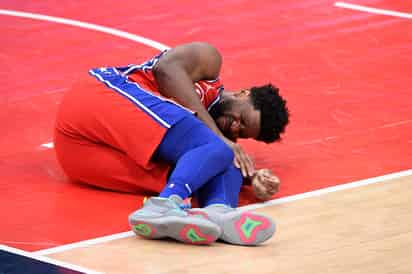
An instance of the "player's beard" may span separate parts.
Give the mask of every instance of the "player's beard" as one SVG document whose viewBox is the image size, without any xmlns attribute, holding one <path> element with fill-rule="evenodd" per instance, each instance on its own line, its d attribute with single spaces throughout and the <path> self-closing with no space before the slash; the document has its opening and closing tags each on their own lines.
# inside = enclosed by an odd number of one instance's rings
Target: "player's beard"
<svg viewBox="0 0 412 274">
<path fill-rule="evenodd" d="M 216 104 L 209 110 L 209 114 L 211 115 L 215 122 L 218 127 L 225 136 L 230 139 L 233 139 L 230 129 L 231 126 L 233 121 L 233 117 L 227 113 L 232 109 L 234 101 L 230 100 L 223 100 L 225 101 L 221 101 Z"/>
</svg>

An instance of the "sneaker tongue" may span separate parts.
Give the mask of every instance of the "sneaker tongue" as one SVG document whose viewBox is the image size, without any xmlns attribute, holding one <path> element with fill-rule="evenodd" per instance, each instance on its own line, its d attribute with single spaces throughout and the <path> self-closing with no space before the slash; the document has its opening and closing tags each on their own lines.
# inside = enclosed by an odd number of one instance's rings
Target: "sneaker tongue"
<svg viewBox="0 0 412 274">
<path fill-rule="evenodd" d="M 183 203 L 183 202 L 182 198 L 177 195 L 172 195 L 168 198 L 175 203 L 177 207 L 180 207 Z"/>
<path fill-rule="evenodd" d="M 159 197 L 153 197 L 144 205 L 146 206 L 157 212 L 161 212 L 163 213 L 168 211 L 172 209 L 176 210 L 181 211 L 180 205 L 179 204 L 179 200 L 182 201 L 179 197 L 171 199 L 173 198 L 171 197 L 167 198 Z"/>
</svg>

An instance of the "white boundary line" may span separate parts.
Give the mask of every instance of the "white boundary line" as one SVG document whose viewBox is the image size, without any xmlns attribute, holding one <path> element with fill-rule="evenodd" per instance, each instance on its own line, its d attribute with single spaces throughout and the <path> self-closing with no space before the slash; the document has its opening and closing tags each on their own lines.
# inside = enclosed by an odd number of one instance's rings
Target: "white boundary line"
<svg viewBox="0 0 412 274">
<path fill-rule="evenodd" d="M 265 207 L 291 202 L 308 198 L 315 197 L 330 193 L 354 188 L 368 185 L 372 184 L 381 183 L 389 180 L 403 177 L 412 175 L 412 168 L 404 171 L 393 173 L 381 176 L 339 185 L 322 189 L 304 193 L 286 197 L 277 199 L 262 203 L 248 205 L 239 208 L 242 210 L 252 210 Z M 47 249 L 40 250 L 33 253 L 41 255 L 46 255 L 65 251 L 77 248 L 86 247 L 93 245 L 110 241 L 134 236 L 134 233 L 131 231 L 125 232 L 111 235 L 88 240 Z"/>
<path fill-rule="evenodd" d="M 170 48 L 165 45 L 147 38 L 116 29 L 90 23 L 69 19 L 59 17 L 47 16 L 47 15 L 11 10 L 0 9 L 0 15 L 7 15 L 11 16 L 28 18 L 33 19 L 47 21 L 62 24 L 74 26 L 82 28 L 89 29 L 109 34 L 127 39 L 158 49 L 162 51 Z"/>
<path fill-rule="evenodd" d="M 86 268 L 71 264 L 61 261 L 46 257 L 41 256 L 41 255 L 28 252 L 18 249 L 3 245 L 0 245 L 0 250 L 4 250 L 5 251 L 34 259 L 40 261 L 67 268 L 88 274 L 100 274 L 103 272 L 97 272 Z"/>
<path fill-rule="evenodd" d="M 74 20 L 38 14 L 0 9 L 0 15 L 7 15 L 35 19 L 75 26 L 82 28 L 90 29 L 106 33 L 124 38 L 153 47 L 160 50 L 170 49 L 169 47 L 157 42 L 140 36 L 110 28 Z M 385 175 L 345 184 L 291 196 L 269 201 L 264 203 L 254 204 L 242 207 L 241 210 L 250 210 L 290 202 L 307 198 L 314 197 L 334 192 L 382 182 L 393 179 L 412 175 L 412 169 Z M 131 231 L 120 233 L 74 243 L 37 251 L 31 253 L 37 255 L 46 255 L 81 247 L 85 247 L 114 240 L 133 236 L 135 234 Z M 359 10 L 374 13 L 408 18 L 412 18 L 412 14 L 403 13 L 377 9 L 339 2 L 335 2 L 335 6 L 345 8 Z M 40 146 L 53 149 L 53 143 L 45 143 Z"/>
<path fill-rule="evenodd" d="M 168 49 L 170 49 L 170 47 L 150 39 L 137 35 L 115 29 L 94 24 L 75 20 L 58 17 L 56 17 L 40 14 L 10 10 L 0 9 L 0 15 L 6 15 L 18 17 L 28 18 L 38 20 L 47 21 L 62 24 L 69 25 L 82 28 L 89 29 L 105 33 L 124 38 L 130 40 L 152 47 L 161 51 Z M 45 148 L 52 149 L 55 145 L 51 142 L 39 145 Z"/>
<path fill-rule="evenodd" d="M 350 9 L 360 11 L 376 14 L 385 15 L 391 16 L 404 18 L 408 19 L 412 19 L 412 14 L 394 11 L 382 9 L 373 8 L 359 5 L 341 2 L 335 2 L 334 6 L 342 8 Z"/>
<path fill-rule="evenodd" d="M 50 143 L 46 143 L 39 145 L 42 147 L 50 149 L 54 148 L 54 143 L 52 142 L 48 142 Z"/>
<path fill-rule="evenodd" d="M 133 231 L 128 231 L 126 232 L 118 233 L 102 237 L 95 238 L 64 245 L 59 246 L 52 248 L 45 249 L 33 252 L 31 252 L 37 255 L 45 255 L 62 252 L 68 250 L 74 249 L 77 248 L 86 247 L 94 245 L 124 238 L 131 237 L 135 235 Z"/>
<path fill-rule="evenodd" d="M 338 185 L 317 190 L 308 192 L 286 197 L 268 201 L 263 203 L 253 204 L 241 207 L 243 211 L 244 210 L 252 210 L 269 206 L 287 203 L 290 202 L 307 198 L 320 196 L 322 195 L 339 191 L 351 189 L 372 184 L 381 183 L 386 182 L 386 181 L 412 175 L 412 169 L 407 170 L 403 171 L 366 179 Z"/>
</svg>

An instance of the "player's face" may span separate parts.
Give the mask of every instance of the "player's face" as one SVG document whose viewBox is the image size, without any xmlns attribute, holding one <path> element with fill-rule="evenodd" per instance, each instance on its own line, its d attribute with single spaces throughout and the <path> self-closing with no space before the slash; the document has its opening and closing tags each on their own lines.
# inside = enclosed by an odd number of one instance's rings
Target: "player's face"
<svg viewBox="0 0 412 274">
<path fill-rule="evenodd" d="M 232 99 L 222 103 L 222 108 L 221 115 L 215 120 L 217 125 L 225 136 L 231 140 L 235 141 L 239 138 L 252 138 L 256 139 L 258 137 L 260 130 L 260 111 L 255 109 L 254 108 L 250 100 L 249 91 L 242 91 L 233 95 Z"/>
</svg>

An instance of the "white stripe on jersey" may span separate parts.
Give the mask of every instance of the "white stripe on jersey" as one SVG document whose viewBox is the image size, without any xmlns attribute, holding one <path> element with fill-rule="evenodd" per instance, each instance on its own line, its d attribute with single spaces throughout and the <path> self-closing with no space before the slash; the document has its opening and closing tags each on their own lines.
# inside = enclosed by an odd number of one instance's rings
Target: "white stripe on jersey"
<svg viewBox="0 0 412 274">
<path fill-rule="evenodd" d="M 139 106 L 144 110 L 156 120 L 161 123 L 161 124 L 167 128 L 168 128 L 172 127 L 165 121 L 156 114 L 153 112 L 143 104 L 140 102 L 135 98 L 127 93 L 123 91 L 117 87 L 112 85 L 109 81 L 103 79 L 100 75 L 95 73 L 91 70 L 89 72 L 96 77 L 102 82 L 103 82 L 109 86 L 113 89 L 117 91 L 135 103 Z M 116 72 L 118 73 L 119 72 L 115 69 Z"/>
</svg>

